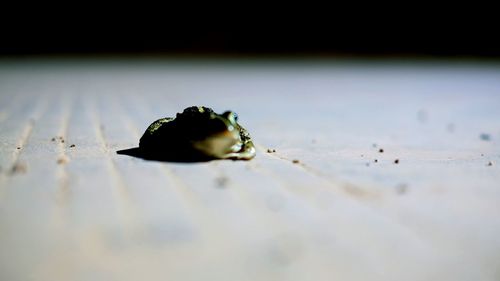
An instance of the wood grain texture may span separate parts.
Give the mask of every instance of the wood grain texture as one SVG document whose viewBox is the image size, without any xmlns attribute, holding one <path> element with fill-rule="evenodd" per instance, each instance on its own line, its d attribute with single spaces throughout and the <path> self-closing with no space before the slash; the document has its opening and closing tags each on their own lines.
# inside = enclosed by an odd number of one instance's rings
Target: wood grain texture
<svg viewBox="0 0 500 281">
<path fill-rule="evenodd" d="M 500 66 L 488 64 L 429 63 L 291 62 L 200 62 L 133 60 L 78 61 L 62 60 L 16 61 L 4 60 L 0 62 L 0 262 L 0 280 L 424 280 L 496 280 L 500 279 Z M 234 109 L 255 140 L 259 153 L 253 161 L 217 161 L 190 164 L 149 161 L 116 154 L 117 150 L 135 147 L 145 128 L 156 119 L 173 115 L 190 105 L 207 105 L 218 111 Z M 479 138 L 482 133 L 490 135 L 490 141 Z"/>
</svg>

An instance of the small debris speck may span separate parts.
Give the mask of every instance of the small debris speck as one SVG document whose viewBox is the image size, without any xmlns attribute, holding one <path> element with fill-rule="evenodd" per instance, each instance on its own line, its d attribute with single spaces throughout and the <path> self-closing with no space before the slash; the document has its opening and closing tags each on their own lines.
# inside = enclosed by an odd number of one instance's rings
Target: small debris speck
<svg viewBox="0 0 500 281">
<path fill-rule="evenodd" d="M 20 148 L 22 147 L 17 147 L 18 150 L 22 149 Z"/>
<path fill-rule="evenodd" d="M 373 161 L 376 163 L 378 163 L 378 160 L 376 159 Z"/>
<path fill-rule="evenodd" d="M 428 119 L 428 114 L 426 110 L 422 109 L 417 112 L 417 118 L 419 122 L 423 123 L 427 123 Z"/>
<path fill-rule="evenodd" d="M 401 195 L 407 192 L 408 188 L 408 185 L 403 183 L 402 184 L 398 184 L 396 187 L 396 193 Z"/>
<path fill-rule="evenodd" d="M 297 164 L 301 162 L 297 159 L 294 159 L 293 161 L 292 159 L 292 163 Z"/>
<path fill-rule="evenodd" d="M 62 138 L 61 143 L 65 143 L 65 140 L 63 139 Z"/>
<path fill-rule="evenodd" d="M 384 151 L 385 150 L 381 148 L 380 150 L 379 148 L 379 153 L 383 153 Z"/>
<path fill-rule="evenodd" d="M 60 164 L 64 164 L 68 162 L 68 159 L 67 158 L 62 156 L 63 157 L 59 157 L 57 160 L 57 164 L 62 165 Z"/>
<path fill-rule="evenodd" d="M 370 163 L 368 162 L 365 164 L 368 168 L 370 165 Z"/>
<path fill-rule="evenodd" d="M 377 146 L 377 144 L 375 143 L 371 145 L 373 146 L 371 147 L 376 148 Z"/>
<path fill-rule="evenodd" d="M 224 188 L 228 186 L 227 185 L 229 181 L 229 179 L 228 178 L 224 176 L 220 176 L 215 179 L 216 186 L 220 188 Z"/>
<path fill-rule="evenodd" d="M 26 173 L 27 169 L 27 168 L 26 164 L 22 163 L 15 163 L 12 167 L 10 171 L 11 176 L 12 175 L 22 173 Z"/>
<path fill-rule="evenodd" d="M 267 149 L 267 152 L 270 153 L 274 153 L 277 151 L 274 149 Z"/>
<path fill-rule="evenodd" d="M 395 159 L 394 162 L 395 164 L 399 164 L 399 159 Z"/>
<path fill-rule="evenodd" d="M 449 123 L 446 128 L 448 129 L 446 130 L 450 133 L 454 133 L 455 131 L 455 124 L 451 123 Z"/>
<path fill-rule="evenodd" d="M 76 144 L 71 144 L 70 147 L 71 148 L 77 147 L 74 145 Z"/>
<path fill-rule="evenodd" d="M 50 140 L 54 142 L 55 140 L 56 142 L 56 138 L 54 137 Z"/>
<path fill-rule="evenodd" d="M 484 155 L 485 154 L 481 154 L 482 158 Z"/>
<path fill-rule="evenodd" d="M 480 135 L 480 139 L 484 141 L 489 141 L 491 140 L 491 136 L 489 134 L 485 133 L 481 133 Z"/>
<path fill-rule="evenodd" d="M 487 166 L 493 166 L 493 164 L 490 160 L 490 162 L 488 162 Z"/>
</svg>

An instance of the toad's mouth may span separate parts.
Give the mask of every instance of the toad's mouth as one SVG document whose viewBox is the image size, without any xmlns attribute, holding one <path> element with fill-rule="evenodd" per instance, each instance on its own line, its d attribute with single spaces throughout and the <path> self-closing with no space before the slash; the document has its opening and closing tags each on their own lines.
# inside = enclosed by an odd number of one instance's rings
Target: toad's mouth
<svg viewBox="0 0 500 281">
<path fill-rule="evenodd" d="M 221 158 L 230 153 L 235 153 L 240 151 L 242 147 L 242 143 L 241 138 L 239 134 L 236 130 L 227 130 L 213 134 L 202 140 L 197 141 L 193 142 L 193 147 L 203 152 L 204 154 L 216 157 Z"/>
</svg>

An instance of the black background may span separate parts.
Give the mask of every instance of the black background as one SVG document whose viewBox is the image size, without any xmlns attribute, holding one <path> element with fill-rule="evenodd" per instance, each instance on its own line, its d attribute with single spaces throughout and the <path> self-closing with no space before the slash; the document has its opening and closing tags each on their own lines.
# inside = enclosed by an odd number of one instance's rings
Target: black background
<svg viewBox="0 0 500 281">
<path fill-rule="evenodd" d="M 410 5 L 394 11 L 379 7 L 356 8 L 347 10 L 342 7 L 332 7 L 316 8 L 311 11 L 306 7 L 295 7 L 293 13 L 280 9 L 269 10 L 265 5 L 248 9 L 244 7 L 234 8 L 239 12 L 209 9 L 197 6 L 197 11 L 180 12 L 177 8 L 159 7 L 146 11 L 130 9 L 125 13 L 113 7 L 101 10 L 98 6 L 91 9 L 74 8 L 64 11 L 53 10 L 27 13 L 22 10 L 12 9 L 8 17 L 2 19 L 0 52 L 2 56 L 59 55 L 107 55 L 111 54 L 136 55 L 161 55 L 174 56 L 183 55 L 276 56 L 415 56 L 500 58 L 500 48 L 496 16 L 488 14 L 494 10 L 483 7 L 480 11 L 466 8 L 459 12 L 447 8 L 436 10 L 433 6 L 415 7 Z"/>
</svg>

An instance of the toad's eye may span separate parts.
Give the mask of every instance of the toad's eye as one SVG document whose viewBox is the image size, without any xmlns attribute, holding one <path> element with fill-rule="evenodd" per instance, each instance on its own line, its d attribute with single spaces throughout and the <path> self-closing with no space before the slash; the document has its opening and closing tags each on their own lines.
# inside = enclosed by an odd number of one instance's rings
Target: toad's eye
<svg viewBox="0 0 500 281">
<path fill-rule="evenodd" d="M 235 112 L 229 111 L 227 111 L 223 113 L 223 116 L 227 119 L 231 121 L 235 121 L 234 122 L 238 121 L 238 116 Z"/>
</svg>

